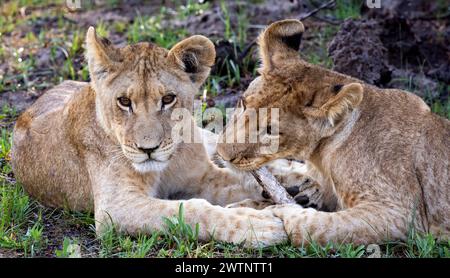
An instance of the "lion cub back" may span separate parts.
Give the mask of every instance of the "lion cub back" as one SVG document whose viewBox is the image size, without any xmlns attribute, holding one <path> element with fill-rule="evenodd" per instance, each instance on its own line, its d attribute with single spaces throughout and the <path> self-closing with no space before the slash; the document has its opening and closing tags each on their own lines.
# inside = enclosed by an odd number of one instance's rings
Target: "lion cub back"
<svg viewBox="0 0 450 278">
<path fill-rule="evenodd" d="M 23 186 L 27 193 L 49 206 L 57 206 L 65 203 L 72 204 L 70 208 L 84 210 L 89 209 L 90 190 L 87 184 L 86 174 L 76 169 L 82 169 L 77 160 L 73 158 L 75 152 L 65 138 L 64 134 L 66 129 L 63 112 L 75 95 L 83 92 L 88 83 L 72 81 L 65 81 L 44 94 L 18 118 L 13 133 L 13 143 L 11 151 L 11 164 L 17 179 Z M 68 161 L 72 161 L 72 166 L 62 173 L 56 170 Z M 78 186 L 69 188 L 68 179 L 78 181 Z M 58 149 L 63 156 L 54 153 L 54 149 Z M 58 194 L 48 194 L 48 192 L 58 192 Z M 75 194 L 64 194 L 69 191 Z M 40 161 L 37 167 L 36 161 Z M 48 179 L 49 173 L 52 178 Z"/>
<path fill-rule="evenodd" d="M 50 113 L 63 108 L 64 106 L 73 95 L 81 91 L 81 89 L 89 84 L 85 82 L 73 81 L 64 81 L 64 82 L 46 92 L 24 113 L 18 118 L 17 124 L 20 126 L 25 117 L 37 118 L 45 114 Z"/>
</svg>

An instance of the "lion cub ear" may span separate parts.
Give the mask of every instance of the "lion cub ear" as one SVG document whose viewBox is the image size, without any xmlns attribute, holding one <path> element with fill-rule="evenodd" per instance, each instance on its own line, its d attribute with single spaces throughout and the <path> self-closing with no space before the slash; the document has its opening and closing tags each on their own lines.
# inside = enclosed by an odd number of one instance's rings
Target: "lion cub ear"
<svg viewBox="0 0 450 278">
<path fill-rule="evenodd" d="M 168 54 L 168 59 L 172 61 L 178 68 L 190 75 L 191 80 L 199 85 L 201 85 L 208 76 L 212 65 L 214 64 L 216 54 L 214 44 L 206 37 L 199 35 L 195 35 L 183 40 L 172 47 Z"/>
<path fill-rule="evenodd" d="M 122 60 L 122 58 L 118 49 L 114 47 L 108 39 L 97 36 L 96 30 L 92 26 L 87 30 L 86 41 L 86 58 L 88 62 L 90 76 L 95 80 L 103 78 L 106 73 L 118 65 Z"/>
<path fill-rule="evenodd" d="M 267 29 L 260 34 L 258 41 L 260 48 L 260 54 L 264 71 L 269 71 L 287 59 L 297 58 L 299 57 L 298 53 L 304 29 L 302 22 L 294 19 L 289 19 L 287 20 L 278 21 L 268 26 Z"/>
<path fill-rule="evenodd" d="M 319 119 L 325 119 L 333 126 L 339 122 L 348 113 L 359 106 L 363 98 L 363 88 L 361 84 L 357 83 L 351 83 L 342 87 L 337 94 L 328 99 L 322 106 L 318 108 L 310 107 L 304 107 L 303 110 L 304 114 L 311 117 Z"/>
</svg>

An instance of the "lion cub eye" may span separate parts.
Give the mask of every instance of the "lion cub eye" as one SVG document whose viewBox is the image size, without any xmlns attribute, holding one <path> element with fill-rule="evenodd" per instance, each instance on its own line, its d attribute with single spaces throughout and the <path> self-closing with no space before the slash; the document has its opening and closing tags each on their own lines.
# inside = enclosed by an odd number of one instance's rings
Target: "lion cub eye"
<svg viewBox="0 0 450 278">
<path fill-rule="evenodd" d="M 121 105 L 124 108 L 130 108 L 132 103 L 130 99 L 126 97 L 120 97 L 117 99 L 120 107 Z"/>
<path fill-rule="evenodd" d="M 167 109 L 171 107 L 175 102 L 176 100 L 176 95 L 173 94 L 173 92 L 162 97 L 161 101 L 162 107 L 163 108 Z"/>
</svg>

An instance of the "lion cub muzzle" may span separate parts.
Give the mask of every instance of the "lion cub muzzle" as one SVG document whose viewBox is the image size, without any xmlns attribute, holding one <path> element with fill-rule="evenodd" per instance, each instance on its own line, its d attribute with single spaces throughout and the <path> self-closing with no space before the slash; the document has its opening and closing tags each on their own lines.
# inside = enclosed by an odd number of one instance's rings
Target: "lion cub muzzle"
<svg viewBox="0 0 450 278">
<path fill-rule="evenodd" d="M 134 168 L 139 172 L 162 171 L 167 165 L 172 155 L 175 151 L 176 147 L 172 139 L 166 139 L 158 145 L 152 148 L 147 148 L 131 147 L 126 145 L 122 145 L 122 150 L 125 156 L 131 161 Z"/>
</svg>

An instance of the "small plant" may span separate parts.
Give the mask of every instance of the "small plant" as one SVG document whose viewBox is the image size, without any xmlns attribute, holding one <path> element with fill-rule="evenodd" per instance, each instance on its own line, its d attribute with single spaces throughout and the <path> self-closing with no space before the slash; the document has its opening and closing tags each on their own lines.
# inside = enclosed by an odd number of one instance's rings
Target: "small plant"
<svg viewBox="0 0 450 278">
<path fill-rule="evenodd" d="M 43 232 L 43 227 L 41 223 L 41 214 L 38 221 L 30 228 L 28 228 L 23 240 L 23 249 L 25 254 L 34 257 L 38 251 L 39 252 L 42 249 L 45 244 L 45 243 L 42 236 Z"/>
<path fill-rule="evenodd" d="M 233 30 L 231 15 L 228 7 L 225 1 L 221 0 L 220 4 L 220 8 L 222 12 L 221 20 L 224 24 L 225 29 L 224 32 L 224 39 L 233 43 L 236 51 L 237 46 L 241 47 L 241 48 L 245 46 L 246 41 L 247 37 L 247 31 L 249 22 L 247 14 L 243 6 L 242 5 L 238 6 L 237 17 L 237 31 Z"/>
<path fill-rule="evenodd" d="M 197 1 L 191 0 L 187 0 L 186 4 L 179 7 L 178 12 L 179 15 L 181 20 L 185 20 L 188 16 L 193 15 L 199 15 L 209 8 L 210 4 L 210 3 L 207 2 L 203 3 L 198 3 Z"/>
<path fill-rule="evenodd" d="M 81 249 L 77 241 L 76 240 L 65 237 L 64 238 L 62 248 L 61 250 L 57 250 L 56 249 L 55 254 L 57 258 L 80 258 L 81 256 Z"/>
<path fill-rule="evenodd" d="M 187 33 L 185 29 L 172 29 L 168 27 L 162 28 L 161 23 L 162 15 L 147 17 L 145 17 L 138 15 L 133 23 L 128 30 L 127 34 L 129 43 L 136 43 L 144 41 L 149 41 L 153 42 L 158 45 L 165 48 L 170 48 L 177 43 L 180 39 L 185 37 Z"/>
<path fill-rule="evenodd" d="M 95 223 L 94 217 L 92 212 L 83 212 L 71 211 L 68 206 L 65 206 L 63 210 L 63 215 L 66 221 L 67 221 L 73 225 L 83 226 L 87 226 L 94 225 Z"/>
<path fill-rule="evenodd" d="M 365 248 L 363 245 L 357 246 L 356 247 L 351 244 L 343 244 L 338 248 L 338 252 L 341 258 L 359 258 L 363 256 L 365 252 Z"/>
<path fill-rule="evenodd" d="M 82 67 L 81 72 L 81 79 L 84 81 L 88 81 L 90 80 L 89 73 L 88 65 L 86 64 Z"/>
<path fill-rule="evenodd" d="M 437 257 L 450 258 L 450 240 L 445 243 L 446 242 L 442 242 L 438 247 L 439 247 L 439 252 L 438 250 L 439 256 Z"/>
<path fill-rule="evenodd" d="M 116 21 L 113 26 L 114 30 L 118 33 L 124 33 L 128 27 L 126 23 L 122 21 Z"/>
<path fill-rule="evenodd" d="M 413 230 L 410 234 L 406 243 L 406 256 L 412 258 L 432 258 L 438 256 L 438 248 L 436 248 L 437 242 L 431 234 L 421 234 Z"/>
<path fill-rule="evenodd" d="M 337 19 L 344 20 L 350 18 L 355 19 L 360 17 L 360 13 L 361 1 L 357 0 L 337 0 L 336 2 L 336 6 L 334 12 L 335 15 Z"/>
<path fill-rule="evenodd" d="M 204 88 L 208 94 L 214 97 L 218 95 L 222 90 L 221 86 L 219 84 L 222 78 L 218 76 L 213 76 L 211 75 L 206 81 L 204 87 Z"/>
<path fill-rule="evenodd" d="M 434 100 L 431 105 L 431 110 L 432 112 L 444 117 L 445 117 L 448 119 L 450 119 L 450 99 L 448 99 L 445 101 Z"/>
<path fill-rule="evenodd" d="M 26 38 L 27 42 L 31 44 L 32 43 L 34 43 L 38 41 L 38 40 L 33 32 L 29 32 L 26 34 Z"/>
<path fill-rule="evenodd" d="M 224 36 L 226 40 L 232 40 L 232 30 L 230 14 L 226 3 L 225 1 L 221 0 L 220 5 L 220 6 L 223 16 L 222 20 L 224 24 L 225 28 Z"/>
<path fill-rule="evenodd" d="M 84 40 L 83 36 L 81 32 L 77 30 L 73 34 L 72 41 L 69 48 L 69 55 L 70 57 L 74 57 L 77 54 L 82 50 L 82 45 Z"/>
<path fill-rule="evenodd" d="M 307 255 L 305 248 L 299 248 L 295 247 L 288 243 L 283 244 L 269 247 L 264 251 L 272 256 L 283 258 L 295 258 L 306 257 Z"/>
<path fill-rule="evenodd" d="M 335 254 L 333 244 L 329 243 L 328 243 L 324 246 L 321 245 L 315 241 L 311 240 L 310 244 L 304 249 L 306 249 L 306 253 L 308 256 L 325 258 L 330 257 L 331 257 Z"/>
<path fill-rule="evenodd" d="M 76 72 L 74 66 L 74 65 L 71 58 L 70 57 L 65 61 L 64 66 L 63 73 L 66 79 L 67 78 L 68 78 L 72 80 L 76 80 Z"/>
<path fill-rule="evenodd" d="M 111 225 L 107 225 L 107 226 L 101 235 L 99 239 L 100 241 L 100 247 L 99 256 L 102 257 L 107 257 L 111 256 L 117 247 L 118 245 L 118 236 L 116 228 L 112 223 Z"/>
<path fill-rule="evenodd" d="M 119 244 L 125 252 L 121 257 L 138 258 L 143 258 L 147 256 L 152 249 L 158 242 L 159 234 L 158 232 L 154 232 L 150 237 L 146 235 L 142 235 L 142 234 L 138 236 L 137 241 L 133 241 L 128 237 L 119 240 Z"/>
<path fill-rule="evenodd" d="M 16 233 L 25 223 L 28 216 L 31 211 L 31 206 L 29 198 L 24 192 L 21 186 L 17 185 L 6 185 L 4 181 L 0 187 L 0 238 L 4 236 L 12 233 Z M 0 239 L 0 246 L 2 245 Z"/>
<path fill-rule="evenodd" d="M 241 81 L 241 74 L 239 66 L 235 64 L 232 60 L 227 61 L 227 67 L 228 79 L 230 87 L 234 84 L 239 85 Z"/>
<path fill-rule="evenodd" d="M 184 215 L 184 210 L 182 202 L 179 208 L 178 216 L 175 216 L 167 218 L 163 218 L 166 227 L 164 235 L 165 235 L 165 239 L 168 245 L 175 249 L 174 256 L 186 256 L 190 257 L 198 244 L 199 228 L 199 224 L 197 223 L 194 228 L 185 222 Z"/>
<path fill-rule="evenodd" d="M 249 22 L 247 14 L 244 9 L 243 7 L 239 7 L 239 10 L 237 16 L 237 43 L 238 41 L 240 47 L 242 48 L 244 47 L 247 40 L 247 31 Z"/>
<path fill-rule="evenodd" d="M 103 21 L 99 21 L 97 25 L 96 26 L 96 31 L 99 36 L 103 37 L 107 37 L 109 36 L 109 32 L 108 27 Z"/>
<path fill-rule="evenodd" d="M 1 161 L 3 167 L 3 162 L 9 161 L 9 155 L 12 143 L 12 139 L 11 134 L 6 128 L 2 128 L 1 130 L 0 147 L 0 161 Z M 10 111 L 6 110 L 7 108 L 4 107 L 2 116 L 5 117 L 9 114 L 10 114 Z M 12 113 L 15 113 L 15 109 L 13 110 L 14 112 Z"/>
<path fill-rule="evenodd" d="M 152 249 L 158 242 L 160 236 L 158 232 L 154 233 L 150 236 L 144 234 L 140 234 L 135 238 L 118 233 L 116 227 L 113 225 L 109 225 L 99 238 L 100 244 L 99 257 L 114 257 L 137 258 L 142 258 L 147 256 Z"/>
<path fill-rule="evenodd" d="M 11 21 L 11 18 L 13 17 L 4 16 L 0 16 L 0 36 L 4 34 L 12 32 L 14 29 L 15 25 L 12 19 Z"/>
</svg>

